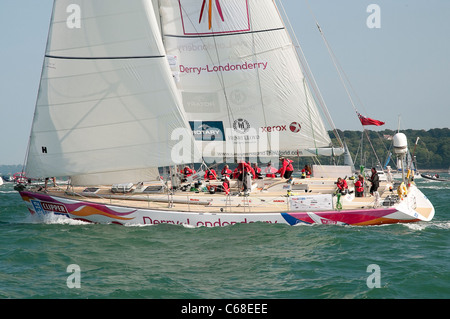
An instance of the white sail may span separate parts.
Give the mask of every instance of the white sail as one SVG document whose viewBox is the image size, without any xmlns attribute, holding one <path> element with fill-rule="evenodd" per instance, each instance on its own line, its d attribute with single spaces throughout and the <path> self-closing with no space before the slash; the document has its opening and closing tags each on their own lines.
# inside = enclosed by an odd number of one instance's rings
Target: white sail
<svg viewBox="0 0 450 319">
<path fill-rule="evenodd" d="M 136 183 L 143 181 L 161 181 L 160 176 L 158 168 L 154 167 L 154 168 L 139 169 L 133 170 L 128 170 L 109 172 L 102 173 L 71 176 L 71 185 L 76 186 L 106 185 L 121 183 L 127 183 L 131 182 Z"/>
<path fill-rule="evenodd" d="M 167 59 L 157 21 L 151 0 L 94 0 L 55 0 L 48 40 L 28 152 L 26 171 L 28 177 L 69 176 L 96 174 L 111 176 L 117 171 L 119 177 L 123 171 L 145 171 L 149 168 L 179 163 L 178 158 L 172 158 L 171 149 L 178 141 L 172 139 L 171 134 L 176 129 L 190 130 L 181 105 L 181 100 L 174 83 Z"/>
<path fill-rule="evenodd" d="M 296 52 L 275 5 L 272 0 L 239 0 L 217 1 L 179 0 L 161 0 L 161 17 L 164 42 L 167 52 L 171 57 L 171 65 L 178 87 L 182 94 L 183 104 L 192 128 L 199 133 L 195 136 L 203 145 L 203 151 L 211 142 L 229 144 L 221 148 L 228 156 L 230 142 L 252 144 L 259 144 L 256 152 L 260 155 L 269 151 L 295 155 L 299 149 L 316 148 L 330 145 L 330 139 L 303 75 Z M 268 141 L 265 148 L 261 141 Z"/>
<path fill-rule="evenodd" d="M 328 148 L 309 148 L 305 150 L 304 149 L 300 156 L 326 156 L 330 157 L 335 156 L 339 156 L 345 153 L 345 149 L 344 148 L 336 147 L 330 147 Z"/>
</svg>

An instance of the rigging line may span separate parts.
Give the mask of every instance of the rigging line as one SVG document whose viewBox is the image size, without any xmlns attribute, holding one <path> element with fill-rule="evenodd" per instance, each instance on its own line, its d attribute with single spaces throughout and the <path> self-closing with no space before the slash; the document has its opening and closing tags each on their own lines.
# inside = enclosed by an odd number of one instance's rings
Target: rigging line
<svg viewBox="0 0 450 319">
<path fill-rule="evenodd" d="M 223 92 L 228 115 L 230 128 L 232 127 L 232 119 L 234 122 L 234 117 L 228 98 L 228 96 L 225 84 L 224 73 L 223 71 L 219 70 L 218 74 L 218 78 L 220 79 L 220 83 L 222 87 Z M 216 38 L 213 34 L 214 47 L 216 54 L 217 60 L 219 65 L 221 65 L 221 63 L 219 51 L 217 44 Z M 220 73 L 220 77 L 219 76 Z"/>
<path fill-rule="evenodd" d="M 375 156 L 379 165 L 381 166 L 379 167 L 382 167 L 381 163 L 375 150 L 371 141 L 367 132 L 368 131 L 364 129 L 364 131 L 366 135 L 370 145 Z"/>
<path fill-rule="evenodd" d="M 261 83 L 261 79 L 259 67 L 256 71 L 257 74 L 260 99 L 263 118 L 265 126 L 267 126 L 267 121 L 265 109 L 264 104 L 262 88 Z M 254 58 L 258 61 L 256 50 L 255 35 L 252 31 L 252 54 Z M 269 132 L 266 132 L 268 151 L 270 151 L 270 155 L 272 153 L 271 138 L 268 137 L 270 137 Z M 251 10 L 248 11 L 249 14 L 250 30 L 252 27 Z M 275 7 L 277 6 L 274 3 Z M 282 29 L 286 29 L 284 28 L 279 28 Z"/>
<path fill-rule="evenodd" d="M 313 124 L 311 114 L 311 109 L 310 105 L 308 101 L 309 100 L 307 94 L 306 81 L 305 77 L 303 80 L 304 92 L 305 90 L 306 104 L 308 109 L 308 113 L 310 122 L 312 135 L 315 148 L 317 153 L 317 146 L 316 139 L 315 137 Z"/>
<path fill-rule="evenodd" d="M 304 77 L 306 77 L 314 93 L 313 97 L 316 102 L 320 107 L 322 111 L 333 131 L 341 147 L 343 147 L 343 143 L 341 138 L 334 123 L 321 93 L 314 76 L 310 68 L 304 53 L 300 44 L 298 38 L 293 30 L 292 25 L 281 0 L 279 0 L 280 6 L 282 9 L 283 14 L 291 32 L 287 34 L 290 38 L 292 33 L 295 40 L 295 44 L 294 46 L 296 50 L 298 60 L 304 73 Z"/>
<path fill-rule="evenodd" d="M 308 0 L 305 0 L 307 6 L 309 10 L 311 15 L 315 22 L 321 36 L 330 55 L 332 61 L 337 71 L 338 75 L 350 101 L 352 105 L 356 112 L 357 112 L 356 104 L 355 103 L 346 84 L 345 85 L 346 81 L 350 86 L 350 88 L 354 91 L 353 87 L 352 87 L 350 82 L 339 62 L 331 47 L 326 38 L 324 33 L 317 20 L 309 4 Z"/>
</svg>

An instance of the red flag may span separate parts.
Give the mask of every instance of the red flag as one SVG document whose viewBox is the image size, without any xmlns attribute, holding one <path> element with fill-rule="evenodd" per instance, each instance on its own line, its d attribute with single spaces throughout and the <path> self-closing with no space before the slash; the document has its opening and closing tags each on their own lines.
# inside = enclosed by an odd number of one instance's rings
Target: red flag
<svg viewBox="0 0 450 319">
<path fill-rule="evenodd" d="M 357 113 L 362 125 L 373 125 L 380 126 L 385 124 L 385 122 L 380 121 L 365 117 L 358 113 Z"/>
</svg>

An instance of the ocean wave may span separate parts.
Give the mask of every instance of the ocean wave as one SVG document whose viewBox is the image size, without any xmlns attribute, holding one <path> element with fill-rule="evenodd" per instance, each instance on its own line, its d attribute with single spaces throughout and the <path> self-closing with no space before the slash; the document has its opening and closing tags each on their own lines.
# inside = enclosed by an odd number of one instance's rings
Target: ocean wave
<svg viewBox="0 0 450 319">
<path fill-rule="evenodd" d="M 428 184 L 419 184 L 418 187 L 420 189 L 432 189 L 439 190 L 446 189 L 450 189 L 450 184 L 446 183 L 440 184 L 430 183 L 426 183 Z"/>
<path fill-rule="evenodd" d="M 39 215 L 37 215 L 31 216 L 32 220 L 32 222 L 49 224 L 66 225 L 87 225 L 91 224 L 91 223 L 84 221 L 69 218 L 69 217 L 61 215 L 51 214 L 45 214 L 45 216 Z"/>
<path fill-rule="evenodd" d="M 430 222 L 423 222 L 415 223 L 401 224 L 412 230 L 419 231 L 420 231 L 431 228 L 434 229 L 450 229 L 450 221 L 432 221 Z"/>
</svg>

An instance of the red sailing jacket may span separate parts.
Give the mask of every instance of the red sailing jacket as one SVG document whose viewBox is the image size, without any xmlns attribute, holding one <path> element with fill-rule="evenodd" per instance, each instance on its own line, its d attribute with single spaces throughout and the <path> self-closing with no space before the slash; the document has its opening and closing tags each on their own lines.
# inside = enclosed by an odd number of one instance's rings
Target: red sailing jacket
<svg viewBox="0 0 450 319">
<path fill-rule="evenodd" d="M 204 176 L 205 179 L 215 180 L 217 176 L 215 170 L 213 169 L 209 169 L 211 170 L 207 170 Z"/>
<path fill-rule="evenodd" d="M 278 170 L 277 174 L 278 172 L 282 178 L 283 177 L 286 171 L 292 171 L 294 170 L 293 165 L 292 166 L 293 161 L 288 159 L 284 159 L 282 165 L 282 167 Z"/>
<path fill-rule="evenodd" d="M 357 192 L 359 192 L 360 193 L 364 191 L 364 185 L 363 181 L 359 180 L 355 182 L 356 193 Z"/>
<path fill-rule="evenodd" d="M 227 169 L 223 168 L 221 172 L 221 173 L 222 176 L 226 176 L 231 177 L 232 171 L 229 169 Z"/>
</svg>

